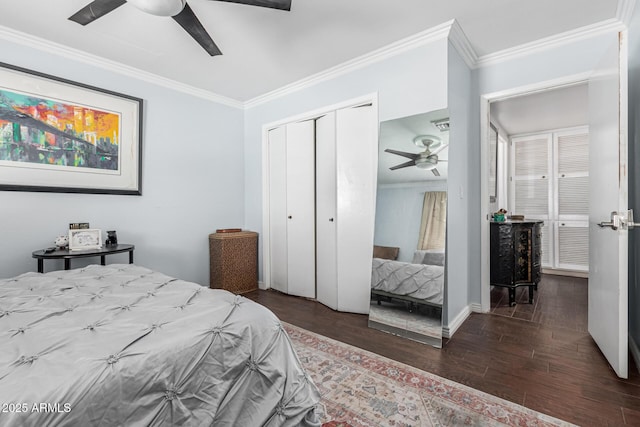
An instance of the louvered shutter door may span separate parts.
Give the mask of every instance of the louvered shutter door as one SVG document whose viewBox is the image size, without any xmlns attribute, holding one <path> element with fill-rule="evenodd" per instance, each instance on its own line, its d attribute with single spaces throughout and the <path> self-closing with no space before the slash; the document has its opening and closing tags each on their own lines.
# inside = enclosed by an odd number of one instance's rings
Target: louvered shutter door
<svg viewBox="0 0 640 427">
<path fill-rule="evenodd" d="M 557 150 L 557 179 L 558 220 L 588 220 L 588 201 L 589 197 L 588 188 L 589 176 L 588 141 L 588 134 L 585 130 L 578 133 L 572 133 L 560 132 L 555 135 Z"/>
<path fill-rule="evenodd" d="M 552 225 L 550 221 L 544 221 L 544 225 L 541 229 L 541 265 L 546 268 L 553 266 L 552 247 L 553 240 L 552 236 Z"/>
<path fill-rule="evenodd" d="M 589 244 L 589 230 L 588 223 L 584 223 L 572 221 L 573 222 L 560 222 L 558 225 L 557 240 L 558 252 L 557 259 L 557 267 L 560 268 L 574 270 L 588 271 L 589 259 L 588 242 Z"/>
<path fill-rule="evenodd" d="M 588 131 L 585 129 L 562 132 L 558 132 L 554 135 L 557 157 L 556 183 L 557 189 L 557 216 L 558 222 L 556 244 L 557 248 L 556 263 L 558 268 L 575 270 L 588 271 L 589 241 L 588 217 L 589 199 L 589 182 Z"/>
<path fill-rule="evenodd" d="M 545 220 L 549 218 L 550 188 L 551 134 L 543 134 L 534 136 L 513 138 L 513 180 L 514 196 L 513 213 L 525 215 L 526 219 L 540 219 Z"/>
</svg>

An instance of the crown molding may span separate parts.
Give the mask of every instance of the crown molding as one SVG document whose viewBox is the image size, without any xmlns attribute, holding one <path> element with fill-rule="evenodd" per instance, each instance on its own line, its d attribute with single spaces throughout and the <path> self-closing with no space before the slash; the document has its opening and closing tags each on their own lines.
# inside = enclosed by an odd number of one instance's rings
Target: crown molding
<svg viewBox="0 0 640 427">
<path fill-rule="evenodd" d="M 243 102 L 220 95 L 163 77 L 114 61 L 76 49 L 72 48 L 31 35 L 8 28 L 0 25 L 0 38 L 12 42 L 25 46 L 55 54 L 69 59 L 95 66 L 120 74 L 181 92 L 228 106 L 241 109 L 243 108 Z"/>
<path fill-rule="evenodd" d="M 455 19 L 452 24 L 449 39 L 454 47 L 460 55 L 469 68 L 475 68 L 478 58 L 478 57 L 469 40 L 459 23 Z"/>
<path fill-rule="evenodd" d="M 583 40 L 603 34 L 624 29 L 625 25 L 615 17 L 607 20 L 537 40 L 490 54 L 484 55 L 478 58 L 475 68 L 480 68 L 490 66 L 534 53 L 558 47 L 567 44 Z M 621 0 L 622 3 L 628 0 Z"/>
<path fill-rule="evenodd" d="M 616 18 L 621 22 L 627 27 L 629 26 L 635 7 L 636 0 L 619 0 L 618 3 L 616 13 Z"/>
<path fill-rule="evenodd" d="M 249 100 L 244 103 L 244 107 L 248 109 L 292 93 L 315 85 L 324 81 L 329 80 L 388 58 L 413 49 L 419 46 L 425 45 L 437 40 L 445 38 L 449 35 L 451 27 L 455 21 L 452 20 L 398 41 L 318 73 L 312 75 Z"/>
</svg>

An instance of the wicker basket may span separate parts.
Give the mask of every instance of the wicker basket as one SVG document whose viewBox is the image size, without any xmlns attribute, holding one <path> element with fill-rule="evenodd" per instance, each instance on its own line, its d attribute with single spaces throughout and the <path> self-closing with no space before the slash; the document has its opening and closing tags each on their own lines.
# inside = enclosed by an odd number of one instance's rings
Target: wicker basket
<svg viewBox="0 0 640 427">
<path fill-rule="evenodd" d="M 229 291 L 238 294 L 244 293 L 258 289 L 258 274 L 257 270 L 258 262 L 257 252 L 258 246 L 258 233 L 250 231 L 227 232 L 222 229 L 217 232 L 209 235 L 210 263 L 210 287 Z"/>
</svg>

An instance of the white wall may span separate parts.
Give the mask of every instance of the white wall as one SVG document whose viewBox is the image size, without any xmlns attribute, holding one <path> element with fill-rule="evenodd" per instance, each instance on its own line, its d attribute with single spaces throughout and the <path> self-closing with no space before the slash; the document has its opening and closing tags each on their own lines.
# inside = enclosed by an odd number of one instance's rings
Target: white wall
<svg viewBox="0 0 640 427">
<path fill-rule="evenodd" d="M 425 192 L 434 191 L 447 191 L 447 182 L 443 180 L 433 180 L 421 183 L 411 183 L 396 185 L 389 185 L 379 186 L 377 192 L 374 244 L 383 246 L 400 247 L 398 261 L 411 262 L 418 243 Z"/>
<path fill-rule="evenodd" d="M 0 277 L 8 277 L 36 269 L 36 261 L 30 257 L 34 250 L 51 246 L 55 237 L 66 232 L 69 222 L 90 222 L 92 227 L 117 231 L 120 242 L 136 244 L 135 262 L 173 276 L 209 285 L 208 234 L 219 228 L 243 226 L 243 181 L 244 177 L 243 134 L 243 111 L 171 90 L 76 61 L 5 41 L 0 41 L 0 49 L 4 62 L 144 99 L 142 196 L 127 196 L 0 191 L 0 211 L 2 218 L 0 229 Z M 127 262 L 126 254 L 108 257 L 107 262 Z M 45 264 L 46 271 L 62 266 L 51 261 Z M 72 267 L 83 263 L 72 261 Z M 97 264 L 100 258 L 90 259 Z"/>
<path fill-rule="evenodd" d="M 637 169 L 640 165 L 640 38 L 640 6 L 636 5 L 629 31 L 629 122 L 629 205 L 634 211 L 636 222 L 640 222 L 640 174 Z M 629 231 L 630 242 L 629 247 L 629 334 L 636 347 L 640 344 L 640 314 L 637 309 L 640 305 L 640 230 Z M 635 353 L 637 367 L 638 365 L 640 354 Z"/>
<path fill-rule="evenodd" d="M 440 109 L 447 108 L 447 94 L 446 90 L 447 74 L 446 66 L 447 48 L 447 41 L 442 39 L 352 71 L 339 76 L 248 109 L 245 116 L 245 224 L 247 228 L 262 233 L 262 125 L 376 92 L 378 93 L 379 111 L 379 120 L 383 121 Z M 260 278 L 262 279 L 262 253 L 260 249 Z"/>
<path fill-rule="evenodd" d="M 481 248 L 480 239 L 480 228 L 488 226 L 485 216 L 487 212 L 482 212 L 480 196 L 480 96 L 511 90 L 524 89 L 539 85 L 543 82 L 547 82 L 551 85 L 574 76 L 584 76 L 595 68 L 611 40 L 612 34 L 603 34 L 555 47 L 474 70 L 472 76 L 475 95 L 471 107 L 475 110 L 472 114 L 473 131 L 470 135 L 469 157 L 475 160 L 469 163 L 469 174 L 471 186 L 469 190 L 470 200 L 469 250 L 471 254 L 469 276 L 469 303 L 480 303 L 480 270 L 480 252 L 487 249 Z"/>
</svg>

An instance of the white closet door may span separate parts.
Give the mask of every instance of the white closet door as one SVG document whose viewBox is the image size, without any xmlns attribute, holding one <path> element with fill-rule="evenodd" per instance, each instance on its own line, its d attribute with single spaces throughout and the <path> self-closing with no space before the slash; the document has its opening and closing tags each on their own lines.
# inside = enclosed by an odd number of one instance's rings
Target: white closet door
<svg viewBox="0 0 640 427">
<path fill-rule="evenodd" d="M 581 129 L 554 133 L 554 142 L 557 162 L 556 185 L 556 211 L 558 215 L 558 225 L 556 237 L 556 266 L 560 268 L 584 271 L 588 271 L 589 251 L 589 224 L 588 220 L 589 206 L 589 156 L 588 131 L 586 127 Z"/>
<path fill-rule="evenodd" d="M 373 106 L 362 106 L 337 110 L 336 115 L 337 218 L 336 216 L 337 241 L 338 310 L 359 313 L 369 313 L 370 296 L 375 203 L 375 190 L 377 163 L 377 118 Z"/>
<path fill-rule="evenodd" d="M 286 137 L 285 126 L 268 131 L 269 169 L 269 238 L 270 270 L 269 285 L 276 290 L 287 293 L 287 272 L 288 266 L 287 253 L 287 197 L 286 190 L 287 184 L 286 174 L 287 170 L 286 163 Z"/>
<path fill-rule="evenodd" d="M 551 212 L 553 205 L 552 178 L 552 133 L 518 137 L 513 137 L 511 150 L 512 154 L 512 202 L 511 207 L 512 213 L 525 215 L 525 219 L 536 219 L 545 221 L 542 230 L 542 256 L 541 263 L 543 267 L 553 267 L 554 260 L 553 239 L 556 225 Z"/>
<path fill-rule="evenodd" d="M 335 124 L 336 116 L 335 111 L 316 119 L 316 223 L 317 245 L 316 249 L 317 273 L 317 300 L 323 304 L 335 310 L 338 308 L 338 294 L 336 222 L 337 197 L 336 192 L 336 128 Z"/>
<path fill-rule="evenodd" d="M 314 194 L 315 178 L 315 137 L 314 120 L 286 124 L 286 166 L 287 244 L 288 251 L 287 290 L 289 294 L 311 298 L 315 298 L 315 198 Z"/>
<path fill-rule="evenodd" d="M 513 138 L 513 183 L 514 197 L 513 214 L 523 214 L 528 219 L 548 220 L 550 216 L 550 208 L 553 203 L 551 186 L 552 146 L 552 139 L 551 134 L 542 134 L 540 135 Z"/>
</svg>

